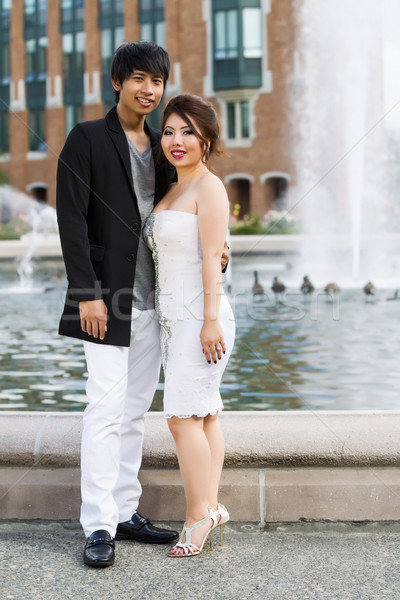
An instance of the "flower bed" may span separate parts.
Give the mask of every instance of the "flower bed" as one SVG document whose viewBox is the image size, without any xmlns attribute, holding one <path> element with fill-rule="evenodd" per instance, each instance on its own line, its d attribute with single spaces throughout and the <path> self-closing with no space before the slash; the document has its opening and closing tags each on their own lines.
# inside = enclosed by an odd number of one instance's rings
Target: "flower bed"
<svg viewBox="0 0 400 600">
<path fill-rule="evenodd" d="M 292 215 L 287 211 L 281 211 L 271 210 L 266 213 L 263 218 L 257 215 L 244 215 L 243 219 L 238 219 L 240 205 L 235 205 L 231 216 L 230 225 L 230 233 L 233 235 L 263 235 L 261 234 L 274 235 L 295 234 L 300 233 L 300 225 L 298 219 Z"/>
</svg>

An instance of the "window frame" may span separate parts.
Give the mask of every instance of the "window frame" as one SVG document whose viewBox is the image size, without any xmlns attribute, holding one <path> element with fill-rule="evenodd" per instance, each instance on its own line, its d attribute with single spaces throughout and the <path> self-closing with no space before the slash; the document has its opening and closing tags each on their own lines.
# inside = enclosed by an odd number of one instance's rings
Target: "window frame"
<svg viewBox="0 0 400 600">
<path fill-rule="evenodd" d="M 84 0 L 60 0 L 60 34 L 84 31 L 84 12 L 85 8 L 84 4 Z M 68 16 L 67 10 L 70 14 Z"/>
<path fill-rule="evenodd" d="M 0 111 L 0 154 L 7 154 L 10 149 L 10 133 L 9 129 L 10 125 L 10 114 L 8 109 L 1 108 Z"/>
<path fill-rule="evenodd" d="M 84 29 L 84 4 L 83 0 L 61 0 L 60 7 L 60 30 L 61 36 L 62 58 L 63 98 L 63 104 L 66 106 L 74 105 L 79 106 L 83 104 L 84 100 L 85 46 L 86 48 L 86 35 Z M 67 19 L 63 19 L 63 9 L 71 11 Z"/>
<path fill-rule="evenodd" d="M 46 113 L 45 106 L 41 107 L 32 107 L 28 109 L 28 121 L 29 131 L 28 129 L 29 137 L 28 144 L 29 152 L 40 153 L 46 152 Z"/>
<path fill-rule="evenodd" d="M 34 37 L 46 37 L 47 17 L 47 0 L 24 0 L 24 39 L 30 39 Z"/>
<path fill-rule="evenodd" d="M 264 31 L 263 26 L 264 20 L 261 0 L 212 0 L 211 14 L 212 44 L 213 87 L 215 91 L 239 88 L 262 88 L 263 74 Z M 253 19 L 257 10 L 259 26 L 256 46 L 249 45 L 248 29 L 249 19 Z"/>
<path fill-rule="evenodd" d="M 221 114 L 222 136 L 225 146 L 229 148 L 250 147 L 255 136 L 255 117 L 254 112 L 257 93 L 254 89 L 248 89 L 226 90 L 218 94 L 218 99 L 221 106 Z"/>
<path fill-rule="evenodd" d="M 103 101 L 108 105 L 114 104 L 114 96 L 113 89 L 110 77 L 110 70 L 113 55 L 116 49 L 124 40 L 125 33 L 123 7 L 123 0 L 99 0 L 99 14 L 98 25 L 100 32 L 101 89 L 101 96 Z M 105 52 L 104 38 L 108 31 L 109 37 L 109 49 Z M 101 6 L 106 6 L 108 11 L 102 11 Z"/>
</svg>

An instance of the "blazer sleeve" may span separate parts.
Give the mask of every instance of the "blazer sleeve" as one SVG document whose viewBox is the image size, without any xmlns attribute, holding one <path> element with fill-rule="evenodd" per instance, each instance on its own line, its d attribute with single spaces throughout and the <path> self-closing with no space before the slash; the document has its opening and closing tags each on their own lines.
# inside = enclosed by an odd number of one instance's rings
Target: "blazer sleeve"
<svg viewBox="0 0 400 600">
<path fill-rule="evenodd" d="M 96 300 L 102 297 L 100 284 L 98 281 L 90 259 L 90 248 L 87 221 L 91 192 L 91 160 L 90 143 L 79 123 L 70 133 L 58 160 L 56 204 L 57 216 L 60 238 L 69 286 L 69 294 L 72 299 L 78 301 Z"/>
</svg>

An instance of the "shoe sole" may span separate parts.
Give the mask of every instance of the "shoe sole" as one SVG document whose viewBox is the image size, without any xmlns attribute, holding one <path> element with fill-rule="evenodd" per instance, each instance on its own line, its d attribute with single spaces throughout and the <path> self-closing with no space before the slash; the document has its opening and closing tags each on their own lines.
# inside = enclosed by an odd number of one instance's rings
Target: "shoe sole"
<svg viewBox="0 0 400 600">
<path fill-rule="evenodd" d="M 102 561 L 104 562 L 94 561 L 93 562 L 86 560 L 84 560 L 84 564 L 87 566 L 97 568 L 104 568 L 108 567 L 113 566 L 114 562 L 114 560 L 110 561 Z"/>
</svg>

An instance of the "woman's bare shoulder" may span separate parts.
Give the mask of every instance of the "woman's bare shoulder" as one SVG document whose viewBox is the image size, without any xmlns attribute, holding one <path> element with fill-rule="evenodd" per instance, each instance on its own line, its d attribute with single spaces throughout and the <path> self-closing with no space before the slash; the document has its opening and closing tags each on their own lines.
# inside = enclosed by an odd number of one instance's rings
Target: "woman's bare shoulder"
<svg viewBox="0 0 400 600">
<path fill-rule="evenodd" d="M 208 174 L 200 179 L 198 185 L 198 190 L 202 197 L 207 197 L 211 196 L 216 197 L 216 196 L 221 197 L 221 200 L 227 200 L 227 195 L 225 187 L 221 179 L 214 174 L 210 172 Z"/>
</svg>

